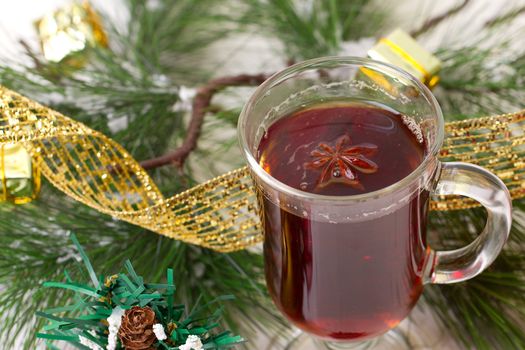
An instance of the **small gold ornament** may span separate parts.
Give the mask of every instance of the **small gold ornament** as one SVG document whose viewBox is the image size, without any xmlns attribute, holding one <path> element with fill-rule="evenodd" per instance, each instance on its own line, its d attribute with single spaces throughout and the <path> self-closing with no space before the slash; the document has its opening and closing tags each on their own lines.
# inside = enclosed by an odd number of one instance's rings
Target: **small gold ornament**
<svg viewBox="0 0 525 350">
<path fill-rule="evenodd" d="M 385 37 L 380 39 L 376 45 L 368 51 L 368 56 L 373 59 L 391 64 L 400 68 L 408 72 L 417 78 L 430 88 L 433 88 L 439 81 L 438 73 L 441 67 L 441 61 L 421 46 L 408 34 L 401 29 L 397 29 Z"/>
<path fill-rule="evenodd" d="M 107 36 L 103 29 L 99 15 L 93 10 L 88 1 L 84 1 L 80 4 L 76 3 L 63 7 L 35 22 L 35 25 L 40 38 L 43 55 L 48 61 L 55 62 L 63 62 L 75 67 L 81 67 L 85 62 L 85 53 L 87 48 L 91 46 L 98 46 L 107 47 L 108 43 Z"/>
<path fill-rule="evenodd" d="M 13 202 L 16 204 L 21 204 L 29 202 L 36 198 L 40 189 L 40 173 L 37 166 L 34 165 L 31 157 L 27 151 L 22 145 L 18 144 L 7 143 L 0 146 L 0 171 L 2 196 L 2 200 Z"/>
</svg>

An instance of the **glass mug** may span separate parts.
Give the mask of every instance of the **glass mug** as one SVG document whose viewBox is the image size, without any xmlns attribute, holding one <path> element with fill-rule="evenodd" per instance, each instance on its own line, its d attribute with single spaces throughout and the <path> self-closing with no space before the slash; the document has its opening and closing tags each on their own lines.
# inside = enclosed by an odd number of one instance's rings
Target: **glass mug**
<svg viewBox="0 0 525 350">
<path fill-rule="evenodd" d="M 511 220 L 511 200 L 508 190 L 498 177 L 478 166 L 459 162 L 442 163 L 437 159 L 444 135 L 444 121 L 439 105 L 429 89 L 411 75 L 393 66 L 368 59 L 345 57 L 326 57 L 298 63 L 272 76 L 258 88 L 242 110 L 238 126 L 238 136 L 255 184 L 264 232 L 264 255 L 267 286 L 275 304 L 290 321 L 305 332 L 316 336 L 328 348 L 346 348 L 342 344 L 370 339 L 389 331 L 408 315 L 427 283 L 452 283 L 467 280 L 481 273 L 499 254 L 510 232 Z M 275 179 L 260 166 L 257 152 L 260 140 L 274 122 L 306 106 L 331 100 L 356 102 L 384 106 L 412 118 L 419 126 L 425 140 L 425 155 L 418 167 L 402 180 L 376 191 L 350 196 L 331 196 L 308 193 L 291 187 Z M 430 195 L 458 195 L 470 197 L 485 207 L 488 213 L 486 226 L 481 234 L 466 247 L 450 251 L 435 251 L 426 244 L 426 226 Z"/>
</svg>

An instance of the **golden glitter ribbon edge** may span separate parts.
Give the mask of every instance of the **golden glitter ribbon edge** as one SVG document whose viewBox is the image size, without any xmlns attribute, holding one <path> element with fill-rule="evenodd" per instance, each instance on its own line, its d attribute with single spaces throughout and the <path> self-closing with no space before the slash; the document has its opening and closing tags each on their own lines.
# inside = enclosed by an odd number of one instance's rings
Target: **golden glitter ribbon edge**
<svg viewBox="0 0 525 350">
<path fill-rule="evenodd" d="M 169 237 L 223 252 L 229 252 L 244 249 L 262 241 L 262 235 L 253 186 L 246 167 L 225 174 L 166 199 L 143 168 L 115 141 L 84 125 L 5 88 L 0 85 L 0 145 L 8 143 L 22 143 L 30 153 L 43 174 L 52 184 L 72 198 L 101 212 Z M 503 115 L 465 120 L 445 124 L 446 137 L 440 158 L 445 161 L 465 161 L 483 166 L 496 174 L 506 183 L 514 199 L 524 197 L 525 190 L 525 111 Z M 436 210 L 466 209 L 479 204 L 467 198 L 447 197 L 431 201 L 431 209 Z"/>
</svg>

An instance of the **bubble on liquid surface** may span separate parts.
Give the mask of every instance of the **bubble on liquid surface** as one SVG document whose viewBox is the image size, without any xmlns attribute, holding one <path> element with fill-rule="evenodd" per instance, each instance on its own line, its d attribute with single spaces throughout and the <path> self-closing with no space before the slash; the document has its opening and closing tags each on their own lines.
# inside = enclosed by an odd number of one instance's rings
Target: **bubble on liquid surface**
<svg viewBox="0 0 525 350">
<path fill-rule="evenodd" d="M 306 182 L 301 182 L 299 186 L 301 190 L 306 191 L 308 187 L 308 183 Z"/>
<path fill-rule="evenodd" d="M 424 142 L 423 133 L 418 123 L 413 119 L 405 115 L 402 115 L 402 120 L 403 122 L 407 127 L 414 135 L 419 143 L 423 143 Z"/>
</svg>

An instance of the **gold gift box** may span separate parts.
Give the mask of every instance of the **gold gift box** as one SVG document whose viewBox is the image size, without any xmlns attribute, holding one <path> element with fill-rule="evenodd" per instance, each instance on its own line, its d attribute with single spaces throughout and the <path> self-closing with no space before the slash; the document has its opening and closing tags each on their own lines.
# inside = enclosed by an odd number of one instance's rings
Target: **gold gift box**
<svg viewBox="0 0 525 350">
<path fill-rule="evenodd" d="M 401 29 L 397 29 L 387 36 L 379 40 L 377 44 L 368 51 L 368 56 L 373 59 L 391 64 L 400 68 L 408 72 L 417 78 L 430 88 L 433 88 L 439 81 L 438 73 L 441 67 L 441 61 L 421 46 L 408 34 Z"/>
<path fill-rule="evenodd" d="M 18 144 L 5 144 L 0 147 L 0 173 L 2 200 L 13 202 L 16 204 L 20 204 L 29 202 L 36 198 L 40 190 L 40 173 L 37 167 L 34 165 L 31 157 L 25 148 Z"/>
<path fill-rule="evenodd" d="M 108 47 L 108 42 L 107 37 L 103 29 L 100 18 L 87 1 L 85 1 L 80 4 L 77 3 L 66 6 L 50 14 L 35 22 L 35 25 L 40 38 L 43 55 L 48 60 L 54 62 L 59 62 L 68 61 L 71 65 L 78 66 L 83 65 L 85 58 L 80 54 L 90 46 L 98 46 Z"/>
</svg>

